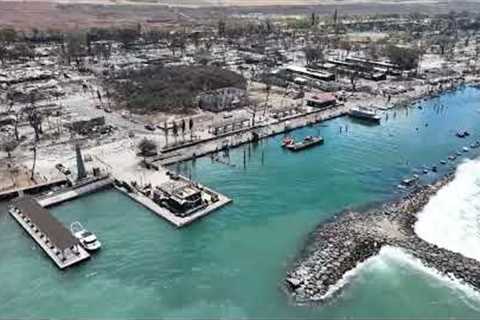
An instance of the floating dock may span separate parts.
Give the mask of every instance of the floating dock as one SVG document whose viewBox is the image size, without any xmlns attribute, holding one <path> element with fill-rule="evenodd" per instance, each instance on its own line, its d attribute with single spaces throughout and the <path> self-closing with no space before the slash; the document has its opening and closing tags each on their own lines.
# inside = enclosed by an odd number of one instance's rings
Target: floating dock
<svg viewBox="0 0 480 320">
<path fill-rule="evenodd" d="M 11 215 L 37 243 L 54 262 L 58 268 L 63 269 L 69 267 L 89 258 L 90 254 L 81 246 L 78 239 L 73 236 L 70 231 L 35 200 L 29 196 L 25 196 L 11 200 L 9 212 Z"/>
</svg>

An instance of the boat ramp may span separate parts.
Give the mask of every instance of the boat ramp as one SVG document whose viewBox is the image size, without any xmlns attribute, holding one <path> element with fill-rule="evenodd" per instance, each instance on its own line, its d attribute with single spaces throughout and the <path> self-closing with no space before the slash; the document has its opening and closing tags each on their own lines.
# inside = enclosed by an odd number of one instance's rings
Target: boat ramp
<svg viewBox="0 0 480 320">
<path fill-rule="evenodd" d="M 38 198 L 38 203 L 43 207 L 47 207 L 62 203 L 76 198 L 96 191 L 107 187 L 112 184 L 112 179 L 108 176 L 104 176 L 100 177 L 97 177 L 79 182 L 72 187 L 66 190 L 63 190 L 53 194 Z"/>
<path fill-rule="evenodd" d="M 0 200 L 10 200 L 20 195 L 25 194 L 35 194 L 40 193 L 47 190 L 51 190 L 53 188 L 59 188 L 68 185 L 69 181 L 65 178 L 61 178 L 41 183 L 26 187 L 22 187 L 8 190 L 0 192 Z"/>
<path fill-rule="evenodd" d="M 58 268 L 63 269 L 74 265 L 87 259 L 91 256 L 81 245 L 78 239 L 74 237 L 68 229 L 54 217 L 34 199 L 28 195 L 12 200 L 10 204 L 9 213 L 37 243 L 54 262 Z"/>
</svg>

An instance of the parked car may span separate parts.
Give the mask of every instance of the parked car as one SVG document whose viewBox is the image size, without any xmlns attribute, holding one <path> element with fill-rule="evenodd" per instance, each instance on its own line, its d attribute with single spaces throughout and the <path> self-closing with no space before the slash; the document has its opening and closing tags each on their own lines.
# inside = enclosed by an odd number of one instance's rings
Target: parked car
<svg viewBox="0 0 480 320">
<path fill-rule="evenodd" d="M 146 124 L 145 127 L 147 130 L 151 131 L 155 131 L 155 127 L 154 126 L 150 124 Z"/>
<path fill-rule="evenodd" d="M 61 172 L 66 175 L 68 175 L 72 172 L 62 164 L 60 163 L 59 163 L 55 165 L 55 168 Z"/>
</svg>

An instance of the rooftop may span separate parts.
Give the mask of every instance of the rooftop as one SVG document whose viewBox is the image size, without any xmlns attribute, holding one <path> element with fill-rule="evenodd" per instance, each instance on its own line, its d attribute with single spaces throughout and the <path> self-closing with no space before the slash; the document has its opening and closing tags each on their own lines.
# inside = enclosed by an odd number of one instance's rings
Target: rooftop
<svg viewBox="0 0 480 320">
<path fill-rule="evenodd" d="M 199 192 L 199 190 L 190 183 L 186 181 L 182 180 L 178 180 L 176 181 L 170 181 L 161 185 L 160 188 L 162 190 L 173 196 L 175 196 L 181 199 L 184 199 L 189 197 Z"/>
<path fill-rule="evenodd" d="M 335 101 L 336 99 L 334 95 L 330 93 L 318 93 L 314 95 L 313 95 L 308 98 L 308 100 L 319 101 L 323 102 L 326 101 Z"/>
<path fill-rule="evenodd" d="M 22 196 L 24 197 L 17 198 L 11 201 L 12 205 L 21 211 L 22 214 L 29 218 L 34 225 L 43 233 L 47 236 L 50 240 L 58 249 L 63 250 L 67 249 L 80 243 L 71 233 L 67 228 L 54 217 L 34 199 L 29 196 Z"/>
</svg>

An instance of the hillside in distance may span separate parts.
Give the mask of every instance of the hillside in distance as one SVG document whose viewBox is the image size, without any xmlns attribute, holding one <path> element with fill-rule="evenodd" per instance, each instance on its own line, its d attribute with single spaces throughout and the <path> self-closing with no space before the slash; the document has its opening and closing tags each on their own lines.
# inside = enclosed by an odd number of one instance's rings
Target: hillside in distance
<svg viewBox="0 0 480 320">
<path fill-rule="evenodd" d="M 219 17 L 224 16 L 272 15 L 276 16 L 309 15 L 313 12 L 319 15 L 331 15 L 337 8 L 340 15 L 364 15 L 392 13 L 405 14 L 415 12 L 434 13 L 446 13 L 453 10 L 460 11 L 476 12 L 480 11 L 480 0 L 457 0 L 453 1 L 437 0 L 0 0 L 0 28 L 8 27 L 26 31 L 34 29 L 45 30 L 72 31 L 97 27 L 130 27 L 135 26 L 139 23 L 148 28 L 160 28 L 184 25 L 189 25 L 193 26 L 217 21 Z"/>
</svg>

